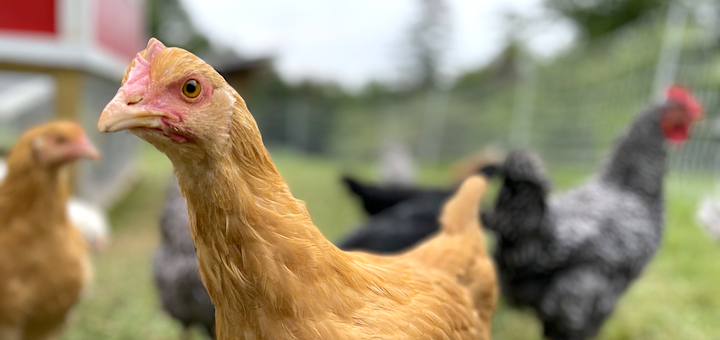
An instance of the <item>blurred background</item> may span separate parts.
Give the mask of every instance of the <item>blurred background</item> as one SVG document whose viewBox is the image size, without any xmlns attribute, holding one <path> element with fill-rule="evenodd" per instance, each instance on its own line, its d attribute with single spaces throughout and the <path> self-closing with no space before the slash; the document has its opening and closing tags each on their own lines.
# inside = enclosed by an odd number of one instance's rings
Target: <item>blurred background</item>
<svg viewBox="0 0 720 340">
<path fill-rule="evenodd" d="M 75 194 L 108 210 L 113 237 L 110 247 L 95 256 L 95 279 L 63 339 L 177 339 L 179 327 L 161 311 L 152 281 L 151 255 L 159 240 L 158 221 L 172 167 L 163 155 L 129 134 L 98 134 L 95 127 L 101 110 L 114 95 L 129 62 L 152 35 L 168 45 L 186 48 L 213 65 L 244 98 L 256 119 L 275 163 L 297 197 L 306 201 L 313 219 L 330 240 L 336 240 L 362 220 L 361 210 L 341 186 L 340 175 L 351 174 L 370 181 L 451 185 L 470 163 L 501 160 L 505 152 L 518 147 L 535 150 L 545 159 L 558 190 L 580 183 L 603 161 L 617 136 L 646 104 L 661 100 L 665 89 L 675 83 L 690 87 L 705 107 L 705 119 L 694 127 L 690 141 L 672 149 L 667 193 L 666 234 L 659 254 L 621 302 L 601 333 L 600 339 L 720 339 L 720 291 L 720 247 L 698 227 L 694 217 L 700 200 L 720 193 L 720 5 L 714 0 L 352 0 L 266 1 L 135 0 L 0 0 L 0 147 L 9 148 L 25 128 L 56 117 L 79 120 L 103 154 L 101 162 L 84 162 L 75 167 Z M 541 339 L 540 325 L 530 312 L 513 310 L 500 303 L 493 326 L 494 339 Z"/>
</svg>

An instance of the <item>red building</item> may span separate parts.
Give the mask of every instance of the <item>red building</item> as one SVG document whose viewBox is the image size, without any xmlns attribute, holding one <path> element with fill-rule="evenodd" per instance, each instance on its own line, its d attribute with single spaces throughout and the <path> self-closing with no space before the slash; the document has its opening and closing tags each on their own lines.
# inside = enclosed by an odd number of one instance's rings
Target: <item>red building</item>
<svg viewBox="0 0 720 340">
<path fill-rule="evenodd" d="M 125 134 L 100 135 L 96 129 L 97 119 L 105 104 L 111 100 L 118 88 L 126 67 L 137 52 L 143 49 L 148 37 L 145 29 L 144 2 L 140 0 L 0 0 L 0 104 L 0 146 L 9 147 L 25 128 L 57 117 L 76 120 L 81 123 L 103 154 L 101 162 L 82 162 L 75 173 L 75 187 L 78 194 L 106 206 L 119 197 L 134 174 L 138 140 Z"/>
</svg>

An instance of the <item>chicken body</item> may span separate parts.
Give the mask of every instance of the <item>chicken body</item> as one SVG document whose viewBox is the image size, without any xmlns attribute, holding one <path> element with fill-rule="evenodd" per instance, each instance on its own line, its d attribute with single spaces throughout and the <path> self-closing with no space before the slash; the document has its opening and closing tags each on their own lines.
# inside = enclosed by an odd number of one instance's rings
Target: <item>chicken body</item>
<svg viewBox="0 0 720 340">
<path fill-rule="evenodd" d="M 381 253 L 395 253 L 410 248 L 422 240 L 436 233 L 440 227 L 438 219 L 443 205 L 453 192 L 449 191 L 423 194 L 419 197 L 411 198 L 377 214 L 373 215 L 344 238 L 337 244 L 339 248 L 346 250 L 362 250 Z"/>
<path fill-rule="evenodd" d="M 218 339 L 489 339 L 489 318 L 494 308 L 496 287 L 492 264 L 486 256 L 477 210 L 486 182 L 480 177 L 470 178 L 445 208 L 442 233 L 413 251 L 392 258 L 343 252 L 330 243 L 313 224 L 303 202 L 295 199 L 274 166 L 263 144 L 258 128 L 241 97 L 206 63 L 184 50 L 166 47 L 152 38 L 147 47 L 131 64 L 122 88 L 105 109 L 98 124 L 99 130 L 106 132 L 128 130 L 151 143 L 170 158 L 187 201 L 192 233 L 197 250 L 201 277 L 216 308 L 216 328 Z"/>
<path fill-rule="evenodd" d="M 714 197 L 705 197 L 700 204 L 696 216 L 697 221 L 704 230 L 715 240 L 720 241 L 720 206 Z"/>
<path fill-rule="evenodd" d="M 394 186 L 386 185 L 382 186 L 366 184 L 359 181 L 348 176 L 344 176 L 342 180 L 347 189 L 355 195 L 359 200 L 367 214 L 371 216 L 378 214 L 400 203 L 422 196 L 430 195 L 437 196 L 444 196 L 442 202 L 452 194 L 452 189 L 429 188 L 402 186 Z M 438 212 L 442 204 L 438 204 L 437 208 Z"/>
<path fill-rule="evenodd" d="M 337 244 L 343 250 L 363 250 L 381 253 L 395 253 L 409 248 L 421 241 L 434 234 L 439 230 L 439 218 L 444 202 L 453 194 L 455 189 L 448 189 L 413 187 L 402 188 L 385 186 L 376 186 L 363 184 L 345 176 L 344 181 L 349 188 L 361 201 L 370 218 Z M 479 170 L 484 176 L 493 177 L 498 171 L 498 167 L 494 165 L 487 165 Z"/>
<path fill-rule="evenodd" d="M 499 236 L 495 255 L 503 294 L 511 303 L 533 307 L 543 323 L 545 336 L 553 340 L 588 339 L 596 336 L 603 322 L 612 312 L 619 298 L 639 275 L 658 249 L 663 229 L 663 178 L 665 173 L 666 141 L 660 126 L 668 110 L 675 109 L 675 102 L 643 112 L 618 142 L 610 158 L 598 174 L 587 183 L 566 193 L 547 198 L 551 183 L 539 159 L 529 152 L 517 151 L 508 156 L 504 168 L 504 181 L 494 211 L 487 214 L 483 220 Z"/>
<path fill-rule="evenodd" d="M 91 271 L 87 246 L 78 230 L 71 226 L 66 215 L 66 205 L 68 197 L 67 182 L 62 173 L 62 164 L 79 157 L 96 157 L 97 153 L 87 140 L 80 127 L 72 123 L 53 123 L 30 130 L 22 137 L 10 154 L 8 161 L 9 171 L 7 177 L 0 186 L 0 339 L 6 340 L 39 339 L 58 339 L 70 310 L 77 302 L 81 292 L 90 279 Z"/>
<path fill-rule="evenodd" d="M 161 298 L 163 309 L 183 325 L 183 332 L 187 333 L 190 327 L 196 324 L 202 326 L 210 336 L 214 338 L 215 320 L 215 310 L 200 277 L 198 261 L 194 245 L 190 233 L 187 206 L 176 179 L 173 178 L 169 186 L 161 221 L 162 242 L 155 254 L 153 264 L 153 270 L 155 283 Z"/>
<path fill-rule="evenodd" d="M 384 338 L 413 339 L 489 339 L 489 323 L 495 300 L 495 280 L 492 265 L 487 257 L 481 256 L 484 246 L 477 222 L 462 232 L 440 236 L 414 251 L 395 257 L 373 256 L 361 253 L 343 253 L 326 241 L 312 224 L 302 204 L 294 200 L 295 212 L 285 211 L 289 206 L 261 207 L 258 216 L 243 214 L 240 209 L 228 214 L 202 204 L 208 198 L 188 196 L 188 202 L 196 238 L 201 275 L 216 306 L 217 332 L 219 339 L 245 338 L 250 339 L 361 339 Z M 465 191 L 481 190 L 482 182 Z M 465 213 L 466 219 L 477 218 L 477 213 Z M 468 209 L 478 210 L 476 199 Z M 188 185 L 179 175 L 181 186 Z M 216 226 L 204 230 L 201 226 Z M 215 221 L 211 216 L 220 216 Z"/>
<path fill-rule="evenodd" d="M 96 252 L 101 252 L 109 245 L 111 238 L 111 226 L 106 211 L 99 205 L 84 199 L 74 197 L 70 197 L 67 205 L 68 217 L 72 225 L 78 229 L 92 250 Z"/>
<path fill-rule="evenodd" d="M 78 229 L 92 250 L 100 252 L 108 245 L 110 241 L 111 227 L 106 213 L 100 206 L 80 198 L 74 197 L 69 197 L 67 207 L 67 213 L 72 225 Z M 7 164 L 4 159 L 0 159 L 0 182 L 2 182 L 7 174 Z"/>
</svg>

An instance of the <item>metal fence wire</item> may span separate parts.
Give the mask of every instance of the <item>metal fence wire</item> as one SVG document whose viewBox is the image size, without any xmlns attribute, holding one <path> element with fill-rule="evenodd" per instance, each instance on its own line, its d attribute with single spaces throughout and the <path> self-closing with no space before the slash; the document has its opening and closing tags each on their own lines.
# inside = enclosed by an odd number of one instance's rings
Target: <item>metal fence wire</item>
<svg viewBox="0 0 720 340">
<path fill-rule="evenodd" d="M 720 174 L 720 118 L 719 114 L 720 56 L 716 32 L 696 19 L 691 11 L 679 4 L 671 5 L 666 16 L 656 17 L 634 24 L 599 41 L 579 45 L 548 62 L 536 61 L 521 52 L 517 54 L 514 63 L 515 82 L 501 91 L 496 84 L 481 83 L 431 94 L 402 102 L 389 103 L 372 114 L 360 115 L 348 113 L 338 120 L 334 150 L 337 154 L 376 158 L 384 140 L 390 138 L 401 139 L 414 148 L 414 154 L 423 161 L 452 161 L 492 144 L 505 149 L 524 148 L 537 151 L 549 165 L 575 169 L 589 173 L 605 159 L 614 141 L 642 109 L 661 100 L 667 87 L 677 84 L 690 88 L 704 106 L 704 120 L 695 125 L 691 139 L 681 147 L 672 149 L 670 167 L 683 174 Z M 358 142 L 368 137 L 377 141 L 372 143 Z"/>
</svg>

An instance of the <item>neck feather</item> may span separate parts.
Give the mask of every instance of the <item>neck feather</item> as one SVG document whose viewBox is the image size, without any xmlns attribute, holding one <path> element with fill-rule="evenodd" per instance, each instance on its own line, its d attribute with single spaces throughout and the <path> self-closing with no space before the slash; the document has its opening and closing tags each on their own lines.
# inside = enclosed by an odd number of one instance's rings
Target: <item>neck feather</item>
<svg viewBox="0 0 720 340">
<path fill-rule="evenodd" d="M 666 157 L 667 153 L 666 142 L 660 130 L 659 122 L 663 111 L 663 106 L 648 110 L 639 116 L 625 133 L 618 141 L 608 161 L 601 172 L 601 179 L 640 194 L 646 197 L 661 197 L 663 188 L 663 178 L 666 171 Z"/>
<path fill-rule="evenodd" d="M 317 302 L 322 301 L 338 306 L 352 304 L 352 300 L 335 289 L 339 285 L 352 286 L 358 283 L 346 273 L 357 272 L 356 263 L 330 243 L 313 224 L 303 202 L 294 198 L 286 184 L 275 168 L 267 151 L 263 145 L 259 131 L 253 119 L 236 112 L 229 139 L 228 152 L 218 157 L 206 157 L 190 165 L 179 160 L 173 161 L 180 186 L 187 200 L 191 229 L 197 250 L 201 275 L 220 316 L 233 310 L 235 323 L 242 319 L 245 327 L 262 328 L 264 320 L 274 320 L 269 315 L 280 317 L 316 315 L 327 312 L 328 306 Z"/>
<path fill-rule="evenodd" d="M 36 218 L 51 219 L 55 221 L 66 221 L 66 206 L 69 194 L 67 174 L 60 166 L 43 167 L 37 164 L 29 147 L 25 148 L 20 147 L 14 150 L 8 158 L 8 175 L 0 186 L 0 206 L 13 214 L 1 214 L 5 216 L 16 216 L 20 214 Z M 40 223 L 41 226 L 53 226 L 57 223 L 50 223 L 44 224 Z"/>
</svg>

